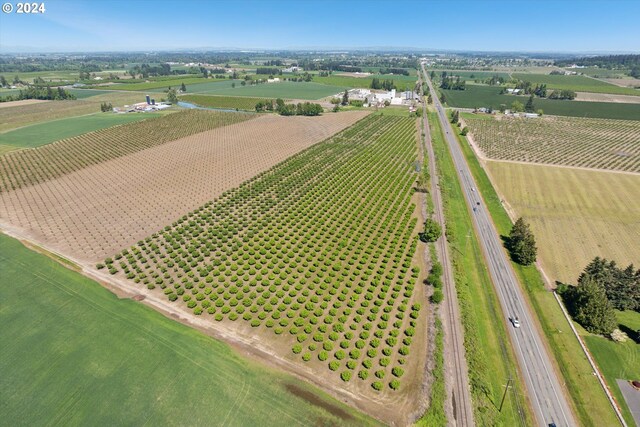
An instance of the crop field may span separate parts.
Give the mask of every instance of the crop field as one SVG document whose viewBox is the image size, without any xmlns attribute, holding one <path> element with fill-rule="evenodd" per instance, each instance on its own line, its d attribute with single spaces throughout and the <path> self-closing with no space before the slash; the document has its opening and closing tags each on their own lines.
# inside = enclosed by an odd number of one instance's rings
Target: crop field
<svg viewBox="0 0 640 427">
<path fill-rule="evenodd" d="M 258 102 L 264 101 L 264 98 L 238 97 L 219 96 L 211 95 L 182 95 L 180 100 L 192 103 L 200 106 L 213 108 L 234 109 L 246 110 L 248 111 L 255 110 L 255 107 Z"/>
<path fill-rule="evenodd" d="M 0 134 L 0 150 L 7 148 L 17 149 L 22 148 L 31 148 L 47 144 L 59 140 L 76 136 L 85 133 L 99 130 L 114 126 L 152 118 L 159 117 L 159 114 L 153 113 L 127 114 L 97 113 L 96 114 L 67 118 L 46 122 L 24 127 Z"/>
<path fill-rule="evenodd" d="M 0 311 L 2 354 L 0 361 L 0 375 L 2 387 L 2 425 L 9 425 L 177 425 L 187 423 L 191 425 L 210 425 L 214 419 L 218 424 L 275 426 L 284 424 L 298 426 L 321 425 L 376 425 L 375 421 L 295 378 L 242 358 L 227 346 L 192 328 L 180 324 L 141 304 L 128 299 L 121 300 L 98 284 L 42 255 L 28 249 L 14 239 L 0 234 L 0 270 L 3 276 L 0 292 L 2 307 Z"/>
<path fill-rule="evenodd" d="M 100 104 L 103 102 L 109 102 L 116 106 L 134 103 L 135 102 L 144 102 L 144 95 L 136 92 L 115 92 L 103 93 L 96 95 L 92 90 L 92 96 L 79 100 L 51 101 L 27 104 L 23 103 L 19 104 L 10 103 L 11 107 L 4 103 L 0 104 L 0 132 L 4 132 L 8 130 L 41 122 L 49 121 L 57 119 L 95 113 L 100 112 Z"/>
<path fill-rule="evenodd" d="M 16 151 L 0 158 L 0 193 L 52 179 L 92 165 L 130 154 L 187 136 L 250 119 L 252 116 L 229 113 L 218 113 L 199 110 L 191 110 L 127 125 L 109 128 L 63 140 L 55 144 L 42 146 L 36 150 Z"/>
<path fill-rule="evenodd" d="M 496 75 L 503 78 L 508 80 L 510 77 L 510 73 L 499 71 L 486 71 L 464 70 L 433 70 L 436 72 L 436 76 L 440 76 L 443 71 L 447 71 L 448 75 L 453 76 L 459 76 L 463 79 L 469 81 L 473 81 L 477 79 L 484 80 L 492 77 Z"/>
<path fill-rule="evenodd" d="M 516 216 L 523 216 L 530 223 L 537 240 L 539 257 L 550 280 L 574 284 L 585 265 L 596 256 L 615 260 L 619 265 L 640 264 L 640 247 L 637 243 L 637 237 L 640 233 L 640 181 L 640 175 L 572 169 L 551 166 L 531 165 L 488 161 L 487 167 L 496 188 Z"/>
<path fill-rule="evenodd" d="M 588 92 L 607 93 L 633 95 L 640 96 L 640 90 L 636 90 L 631 88 L 623 88 L 591 77 L 576 75 L 557 75 L 541 74 L 519 73 L 513 73 L 511 77 L 530 82 L 535 86 L 537 84 L 546 84 L 549 89 L 564 89 L 583 92 Z"/>
<path fill-rule="evenodd" d="M 312 117 L 289 117 L 189 110 L 154 119 L 104 130 L 33 149 L 8 153 L 1 157 L 5 182 L 11 185 L 0 193 L 0 221 L 26 236 L 70 257 L 92 264 L 147 236 L 227 190 L 354 123 L 365 116 L 367 112 L 349 112 Z"/>
<path fill-rule="evenodd" d="M 378 399 L 386 395 L 387 403 L 398 404 L 397 390 L 419 390 L 424 366 L 419 356 L 421 341 L 418 325 L 424 300 L 423 287 L 418 283 L 419 269 L 414 262 L 418 231 L 412 202 L 415 162 L 417 151 L 415 119 L 372 115 L 339 134 L 283 162 L 185 215 L 136 244 L 117 253 L 98 265 L 142 292 L 152 291 L 187 311 L 225 325 L 232 330 L 251 335 L 260 333 L 282 357 L 289 357 L 335 383 Z M 389 417 L 405 417 L 400 413 Z"/>
<path fill-rule="evenodd" d="M 607 102 L 589 102 L 562 100 L 553 100 L 536 98 L 534 102 L 535 108 L 543 110 L 545 115 L 551 115 L 629 120 L 640 120 L 640 104 L 630 104 Z M 495 86 L 473 85 L 467 85 L 466 90 L 439 90 L 446 95 L 446 103 L 451 107 L 466 108 L 490 107 L 497 111 L 503 103 L 508 109 L 515 100 L 525 104 L 529 98 L 525 96 L 517 96 L 499 93 L 501 89 Z"/>
<path fill-rule="evenodd" d="M 314 76 L 312 81 L 319 83 L 347 88 L 369 88 L 373 78 L 377 78 L 381 80 L 389 79 L 393 80 L 396 86 L 399 91 L 409 90 L 413 90 L 417 80 L 417 76 L 385 75 L 373 75 L 365 77 L 355 77 L 336 75 L 332 75 L 327 77 Z"/>
<path fill-rule="evenodd" d="M 538 163 L 621 171 L 640 172 L 640 121 L 634 121 L 551 117 L 533 119 L 528 119 L 503 117 L 491 120 L 468 118 L 465 121 L 476 144 L 487 157 L 492 159 Z"/>
<path fill-rule="evenodd" d="M 209 79 L 205 79 L 202 77 L 183 77 L 185 78 L 162 79 L 155 81 L 136 83 L 121 83 L 108 86 L 109 89 L 114 90 L 142 91 L 156 89 L 168 89 L 169 87 L 178 88 L 184 83 L 185 85 L 217 81 L 221 80 Z"/>
<path fill-rule="evenodd" d="M 187 92 L 237 97 L 252 97 L 294 99 L 314 100 L 322 98 L 342 92 L 346 88 L 339 86 L 335 86 L 310 82 L 291 82 L 286 81 L 277 83 L 241 86 L 239 82 L 236 82 L 236 87 L 233 89 L 227 81 L 223 87 L 207 90 L 201 92 L 197 87 Z"/>
</svg>

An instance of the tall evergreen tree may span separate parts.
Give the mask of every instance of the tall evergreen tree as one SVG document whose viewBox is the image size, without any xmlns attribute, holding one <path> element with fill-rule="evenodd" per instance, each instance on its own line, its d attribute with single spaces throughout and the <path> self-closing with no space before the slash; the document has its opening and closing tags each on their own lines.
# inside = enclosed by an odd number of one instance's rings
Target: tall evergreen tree
<svg viewBox="0 0 640 427">
<path fill-rule="evenodd" d="M 535 96 L 531 95 L 528 100 L 525 106 L 525 112 L 529 113 L 533 113 L 535 110 L 534 102 L 533 101 L 534 97 Z"/>
<path fill-rule="evenodd" d="M 598 334 L 608 335 L 616 328 L 617 324 L 614 309 L 606 296 L 604 288 L 591 278 L 585 278 L 573 291 L 572 307 L 573 307 L 575 320 L 583 326 L 587 331 Z"/>
<path fill-rule="evenodd" d="M 509 237 L 508 248 L 516 262 L 523 265 L 529 265 L 536 261 L 537 255 L 537 249 L 534 236 L 530 229 L 530 226 L 521 217 L 516 222 L 512 228 Z"/>
</svg>

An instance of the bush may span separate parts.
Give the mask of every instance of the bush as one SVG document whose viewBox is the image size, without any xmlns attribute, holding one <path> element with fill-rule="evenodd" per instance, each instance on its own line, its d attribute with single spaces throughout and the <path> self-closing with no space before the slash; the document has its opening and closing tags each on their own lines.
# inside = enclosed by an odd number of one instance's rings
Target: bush
<svg viewBox="0 0 640 427">
<path fill-rule="evenodd" d="M 358 374 L 358 377 L 363 380 L 365 380 L 367 379 L 369 374 L 367 370 L 360 370 Z"/>
<path fill-rule="evenodd" d="M 351 379 L 352 375 L 353 374 L 349 371 L 343 371 L 341 374 L 341 379 L 346 382 L 347 382 Z"/>
<path fill-rule="evenodd" d="M 329 368 L 331 371 L 335 371 L 339 368 L 340 364 L 338 361 L 333 361 L 329 363 Z"/>
<path fill-rule="evenodd" d="M 383 383 L 379 381 L 375 381 L 377 382 L 372 383 L 372 388 L 377 391 L 379 391 L 383 389 Z"/>
<path fill-rule="evenodd" d="M 299 344 L 295 344 L 297 345 L 294 345 L 292 350 L 294 354 L 297 354 L 301 353 L 302 349 L 302 346 Z"/>
<path fill-rule="evenodd" d="M 389 383 L 390 388 L 394 390 L 396 390 L 400 387 L 400 383 L 396 378 Z"/>
<path fill-rule="evenodd" d="M 401 377 L 404 373 L 404 371 L 402 368 L 398 367 L 394 367 L 392 370 L 392 374 L 397 377 Z"/>
<path fill-rule="evenodd" d="M 325 351 L 321 351 L 318 355 L 318 359 L 321 361 L 326 361 L 328 357 L 328 353 Z"/>
<path fill-rule="evenodd" d="M 302 358 L 304 360 L 302 361 L 308 362 L 311 358 L 311 353 L 308 353 L 308 352 L 304 354 Z"/>
<path fill-rule="evenodd" d="M 430 298 L 431 302 L 435 304 L 438 304 L 442 302 L 444 298 L 443 292 L 439 289 L 435 289 L 433 293 Z"/>
<path fill-rule="evenodd" d="M 343 350 L 339 350 L 334 354 L 335 358 L 339 360 L 343 360 L 346 356 L 346 354 Z"/>
</svg>

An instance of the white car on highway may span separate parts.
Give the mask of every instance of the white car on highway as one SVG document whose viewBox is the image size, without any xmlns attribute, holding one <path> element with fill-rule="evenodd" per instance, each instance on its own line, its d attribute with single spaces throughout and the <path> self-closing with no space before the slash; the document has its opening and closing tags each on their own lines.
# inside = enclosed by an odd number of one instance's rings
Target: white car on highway
<svg viewBox="0 0 640 427">
<path fill-rule="evenodd" d="M 514 327 L 516 328 L 520 328 L 520 323 L 518 318 L 516 315 L 516 317 L 511 319 L 512 322 Z"/>
</svg>

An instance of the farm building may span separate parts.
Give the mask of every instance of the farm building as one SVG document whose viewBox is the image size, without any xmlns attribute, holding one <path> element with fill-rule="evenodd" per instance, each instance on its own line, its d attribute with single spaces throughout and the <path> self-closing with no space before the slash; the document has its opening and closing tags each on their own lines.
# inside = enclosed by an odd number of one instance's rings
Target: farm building
<svg viewBox="0 0 640 427">
<path fill-rule="evenodd" d="M 267 79 L 267 83 L 276 83 L 280 82 L 280 79 L 278 78 L 273 78 L 271 79 Z"/>
</svg>

